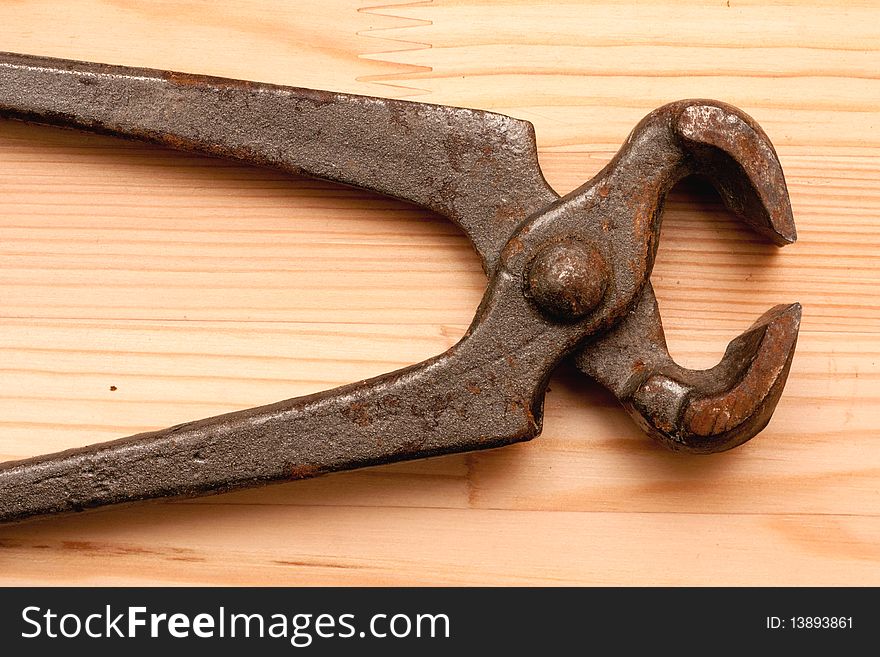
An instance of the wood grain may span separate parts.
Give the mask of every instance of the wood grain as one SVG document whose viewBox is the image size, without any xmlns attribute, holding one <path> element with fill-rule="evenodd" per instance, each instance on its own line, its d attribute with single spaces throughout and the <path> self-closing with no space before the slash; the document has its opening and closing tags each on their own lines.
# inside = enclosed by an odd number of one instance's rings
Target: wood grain
<svg viewBox="0 0 880 657">
<path fill-rule="evenodd" d="M 498 110 L 534 122 L 546 177 L 559 192 L 570 191 L 599 170 L 646 111 L 678 97 L 716 97 L 740 106 L 765 126 L 784 164 L 799 232 L 799 243 L 780 251 L 761 242 L 723 211 L 715 194 L 694 181 L 679 186 L 668 204 L 654 280 L 673 352 L 683 364 L 702 368 L 716 363 L 728 340 L 774 303 L 800 301 L 805 309 L 800 341 L 786 392 L 770 426 L 758 439 L 729 453 L 697 459 L 670 454 L 644 438 L 609 394 L 565 366 L 552 378 L 542 438 L 505 449 L 379 468 L 195 500 L 152 503 L 0 528 L 0 584 L 880 584 L 880 125 L 880 7 L 877 3 L 793 2 L 642 3 L 417 2 L 372 6 L 357 2 L 25 0 L 0 5 L 5 50 L 188 71 Z M 486 284 L 475 255 L 457 228 L 420 209 L 359 191 L 100 136 L 0 121 L 0 460 L 53 451 L 333 387 L 422 360 L 453 345 L 468 325 Z"/>
</svg>

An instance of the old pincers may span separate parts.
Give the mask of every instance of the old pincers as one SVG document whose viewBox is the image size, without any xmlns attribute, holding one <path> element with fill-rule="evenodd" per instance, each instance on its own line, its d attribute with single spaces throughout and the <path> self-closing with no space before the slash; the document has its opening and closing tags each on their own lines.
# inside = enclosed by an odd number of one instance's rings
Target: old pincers
<svg viewBox="0 0 880 657">
<path fill-rule="evenodd" d="M 705 453 L 729 449 L 749 439 L 766 426 L 781 394 L 796 346 L 800 305 L 775 306 L 732 343 L 718 366 L 701 372 L 675 365 L 668 353 L 650 278 L 658 243 L 664 198 L 678 180 L 696 173 L 710 179 L 731 211 L 778 246 L 794 242 L 796 235 L 783 172 L 770 140 L 752 119 L 734 107 L 712 100 L 683 100 L 659 108 L 640 121 L 609 165 L 584 185 L 561 198 L 543 179 L 531 123 L 490 112 L 162 71 L 0 53 L 0 113 L 2 117 L 135 138 L 329 180 L 410 201 L 445 216 L 460 226 L 474 245 L 489 279 L 483 300 L 465 336 L 445 353 L 411 367 L 336 389 L 73 450 L 0 465 L 0 522 L 164 496 L 196 495 L 439 454 L 496 447 L 533 438 L 541 432 L 544 392 L 552 370 L 565 358 L 612 391 L 648 433 L 675 450 Z"/>
</svg>

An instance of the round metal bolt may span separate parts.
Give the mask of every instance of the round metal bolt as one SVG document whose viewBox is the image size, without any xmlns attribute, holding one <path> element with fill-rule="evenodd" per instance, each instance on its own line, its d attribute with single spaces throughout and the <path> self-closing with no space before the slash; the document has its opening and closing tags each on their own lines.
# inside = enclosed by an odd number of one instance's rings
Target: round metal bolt
<svg viewBox="0 0 880 657">
<path fill-rule="evenodd" d="M 534 259 L 529 270 L 527 282 L 528 290 L 533 300 L 542 311 L 560 319 L 574 320 L 589 314 L 602 300 L 610 277 L 610 272 L 604 258 L 597 248 L 591 244 L 575 240 L 570 240 L 544 248 Z"/>
</svg>

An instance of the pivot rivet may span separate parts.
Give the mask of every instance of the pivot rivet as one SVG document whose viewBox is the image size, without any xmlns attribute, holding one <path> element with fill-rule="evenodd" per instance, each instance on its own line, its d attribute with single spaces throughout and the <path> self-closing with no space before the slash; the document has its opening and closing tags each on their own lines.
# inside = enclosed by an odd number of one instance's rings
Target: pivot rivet
<svg viewBox="0 0 880 657">
<path fill-rule="evenodd" d="M 527 291 L 537 306 L 546 313 L 559 319 L 576 320 L 590 313 L 603 299 L 611 274 L 604 257 L 594 245 L 578 240 L 568 240 L 544 248 L 535 258 L 530 267 L 527 280 Z"/>
</svg>

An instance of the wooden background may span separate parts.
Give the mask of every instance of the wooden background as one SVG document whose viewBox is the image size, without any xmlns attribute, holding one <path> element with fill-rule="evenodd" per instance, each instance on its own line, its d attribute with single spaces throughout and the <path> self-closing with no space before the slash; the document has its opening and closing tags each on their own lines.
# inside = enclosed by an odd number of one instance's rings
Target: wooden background
<svg viewBox="0 0 880 657">
<path fill-rule="evenodd" d="M 712 192 L 687 183 L 671 197 L 654 279 L 673 352 L 683 364 L 703 367 L 716 363 L 728 341 L 774 303 L 800 301 L 805 309 L 800 342 L 785 395 L 769 428 L 748 445 L 712 458 L 669 454 L 646 439 L 607 393 L 566 367 L 551 381 L 544 435 L 533 443 L 188 501 L 160 502 L 0 528 L 0 584 L 880 584 L 880 113 L 880 5 L 870 2 L 651 2 L 641 3 L 444 1 L 371 5 L 353 0 L 81 0 L 0 2 L 0 49 L 493 109 L 534 122 L 547 179 L 565 193 L 599 171 L 643 114 L 665 102 L 686 97 L 718 97 L 754 115 L 773 139 L 787 175 L 801 241 L 781 251 L 761 242 L 724 212 Z M 108 138 L 0 121 L 0 460 L 26 457 L 316 391 L 413 363 L 447 349 L 462 335 L 486 282 L 468 242 L 451 224 L 402 203 L 323 183 Z"/>
</svg>

